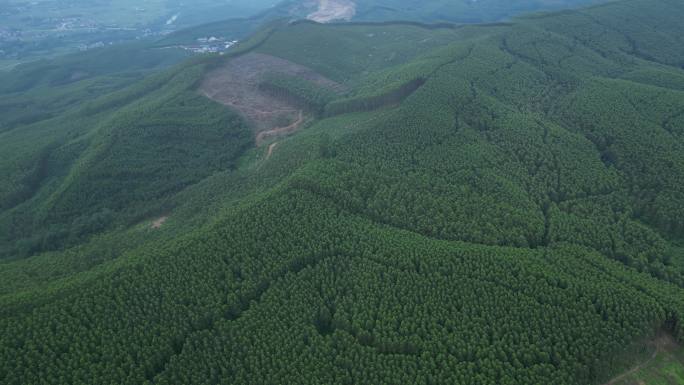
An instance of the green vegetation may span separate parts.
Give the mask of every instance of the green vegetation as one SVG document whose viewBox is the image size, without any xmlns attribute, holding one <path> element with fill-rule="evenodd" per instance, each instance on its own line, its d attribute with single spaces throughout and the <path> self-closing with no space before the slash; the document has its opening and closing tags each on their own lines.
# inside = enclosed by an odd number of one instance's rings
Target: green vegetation
<svg viewBox="0 0 684 385">
<path fill-rule="evenodd" d="M 353 86 L 358 87 L 363 83 L 363 76 L 394 66 L 409 62 L 418 55 L 427 53 L 432 49 L 449 43 L 456 37 L 452 28 L 428 29 L 413 25 L 398 24 L 358 25 L 343 24 L 326 26 L 310 22 L 299 22 L 282 27 L 260 46 L 256 51 L 284 58 L 305 65 L 338 82 L 349 83 L 358 80 Z"/>
<path fill-rule="evenodd" d="M 393 20 L 412 20 L 425 22 L 446 21 L 461 23 L 482 23 L 499 21 L 521 13 L 562 9 L 600 3 L 600 0 L 521 0 L 513 2 L 502 0 L 479 1 L 463 0 L 440 0 L 421 3 L 414 0 L 367 0 L 358 2 L 355 20 L 364 21 Z"/>
<path fill-rule="evenodd" d="M 270 74 L 264 77 L 259 85 L 260 89 L 267 91 L 277 97 L 291 100 L 294 104 L 298 104 L 307 109 L 320 116 L 324 112 L 326 105 L 334 100 L 338 95 L 334 90 L 327 88 L 297 77 L 280 74 Z"/>
<path fill-rule="evenodd" d="M 615 378 L 610 383 L 610 385 L 672 385 L 681 384 L 684 380 L 684 349 L 679 345 L 666 338 L 662 337 L 645 346 L 648 354 L 641 363 Z"/>
<path fill-rule="evenodd" d="M 143 44 L 124 44 L 102 49 L 98 49 L 82 53 L 67 55 L 51 60 L 43 60 L 21 65 L 8 74 L 0 73 L 1 84 L 0 92 L 5 93 L 19 92 L 42 86 L 55 87 L 94 77 L 119 73 L 157 69 L 169 66 L 177 63 L 188 56 L 183 51 L 171 49 L 167 50 L 152 49 Z"/>
<path fill-rule="evenodd" d="M 505 21 L 517 15 L 532 12 L 544 12 L 603 3 L 607 0 L 519 0 L 515 1 L 501 0 L 476 1 L 470 0 L 432 0 L 428 1 L 406 0 L 350 0 L 342 2 L 342 8 L 352 6 L 354 10 L 351 15 L 344 12 L 345 20 L 330 20 L 335 23 L 350 22 L 358 26 L 368 23 L 381 23 L 411 25 L 422 25 L 431 28 L 446 26 L 453 28 L 455 24 L 491 23 Z M 167 45 L 192 44 L 198 38 L 209 36 L 224 36 L 233 39 L 242 39 L 259 28 L 262 24 L 277 20 L 305 19 L 318 10 L 319 1 L 294 0 L 284 0 L 266 4 L 271 8 L 264 7 L 263 12 L 257 13 L 250 17 L 217 21 L 180 30 L 161 40 L 158 44 Z M 346 16 L 353 16 L 347 21 Z"/>
<path fill-rule="evenodd" d="M 246 125 L 233 113 L 191 91 L 203 72 L 203 64 L 189 65 L 148 77 L 132 86 L 103 96 L 89 103 L 83 103 L 84 92 L 98 82 L 107 83 L 108 78 L 97 78 L 94 82 L 84 81 L 63 91 L 45 103 L 62 115 L 30 116 L 37 122 L 10 120 L 3 135 L 3 151 L 8 161 L 0 170 L 8 182 L 0 190 L 1 206 L 0 221 L 0 256 L 28 256 L 42 250 L 52 250 L 79 243 L 92 234 L 117 225 L 130 224 L 165 210 L 164 197 L 200 180 L 214 172 L 233 168 L 236 158 L 253 142 Z M 7 107 L 15 111 L 27 110 L 10 98 Z M 26 96 L 31 103 L 40 106 L 43 100 Z"/>
<path fill-rule="evenodd" d="M 5 0 L 0 7 L 0 70 L 6 60 L 25 63 L 41 59 L 46 59 L 69 53 L 125 42 L 145 41 L 150 42 L 177 30 L 220 20 L 247 17 L 262 11 L 274 5 L 271 0 L 234 0 L 228 1 L 206 0 L 197 0 L 190 3 L 178 0 L 147 0 L 142 3 L 136 0 L 93 1 L 89 0 L 40 0 L 36 1 L 22 0 Z M 244 37 L 244 30 L 238 38 Z"/>
<path fill-rule="evenodd" d="M 663 334 L 681 343 L 684 339 L 684 194 L 683 88 L 684 4 L 677 0 L 626 0 L 584 10 L 522 18 L 508 25 L 429 28 L 404 23 L 372 25 L 271 24 L 233 54 L 252 51 L 283 57 L 343 84 L 345 96 L 332 95 L 304 79 L 276 75 L 261 80 L 280 97 L 297 99 L 320 113 L 304 130 L 267 148 L 254 148 L 248 122 L 195 92 L 203 74 L 231 57 L 207 56 L 150 75 L 110 73 L 51 87 L 49 77 L 28 86 L 23 102 L 28 110 L 43 108 L 50 114 L 32 121 L 7 96 L 0 134 L 0 177 L 9 182 L 0 186 L 0 381 L 4 384 L 321 384 L 547 384 L 570 385 L 602 384 L 646 361 L 627 381 L 675 382 L 681 371 L 679 347 L 665 350 L 651 362 L 643 343 Z M 169 220 L 153 229 L 152 222 L 163 217 Z"/>
</svg>

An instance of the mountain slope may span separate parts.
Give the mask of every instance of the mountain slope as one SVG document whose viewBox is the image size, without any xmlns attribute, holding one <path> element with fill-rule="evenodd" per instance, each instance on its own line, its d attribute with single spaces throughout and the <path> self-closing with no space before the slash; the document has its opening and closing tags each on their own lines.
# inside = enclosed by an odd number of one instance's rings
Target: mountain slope
<svg viewBox="0 0 684 385">
<path fill-rule="evenodd" d="M 430 0 L 429 2 L 413 0 L 285 0 L 276 4 L 271 8 L 248 18 L 224 20 L 197 26 L 176 32 L 161 40 L 158 45 L 167 46 L 197 43 L 196 39 L 211 36 L 224 36 L 227 40 L 242 39 L 267 22 L 280 19 L 291 20 L 304 19 L 322 23 L 367 22 L 383 22 L 402 21 L 424 23 L 445 23 L 468 24 L 506 21 L 518 15 L 530 12 L 545 12 L 602 3 L 606 0 L 519 0 L 514 2 L 502 0 L 475 1 L 471 0 Z"/>
<path fill-rule="evenodd" d="M 663 332 L 684 338 L 684 267 L 679 244 L 682 237 L 682 150 L 681 25 L 684 5 L 676 1 L 627 0 L 582 10 L 519 19 L 510 25 L 427 28 L 402 24 L 331 26 L 303 23 L 276 26 L 250 52 L 281 57 L 343 84 L 348 90 L 297 134 L 277 141 L 277 147 L 244 150 L 234 141 L 229 145 L 242 155 L 233 168 L 212 170 L 179 192 L 164 196 L 171 219 L 157 232 L 142 225 L 114 228 L 78 248 L 1 264 L 0 275 L 14 282 L 1 287 L 0 379 L 7 384 L 55 383 L 190 384 L 239 383 L 339 383 L 600 384 L 628 367 L 646 339 Z M 189 65 L 172 73 L 180 77 L 147 96 L 153 122 L 170 117 L 181 94 L 192 117 L 211 111 L 217 126 L 235 114 L 188 93 L 208 68 Z M 116 167 L 120 157 L 93 157 L 83 164 L 90 172 L 70 172 L 68 185 L 92 188 L 102 167 Z M 120 119 L 139 117 L 131 106 L 101 131 L 130 133 Z M 113 173 L 108 192 L 121 195 L 135 179 Z M 130 239 L 132 244 L 110 259 L 98 257 L 110 244 Z M 137 153 L 140 149 L 126 141 L 111 140 L 111 153 Z M 21 273 L 48 281 L 26 284 L 8 276 Z M 47 259 L 67 272 L 55 275 L 40 268 Z M 190 171 L 204 169 L 203 163 L 185 163 Z M 166 121 L 188 127 L 193 119 Z M 134 143 L 148 149 L 158 139 Z M 230 58 L 215 58 L 212 69 Z M 211 129 L 202 140 L 215 138 Z"/>
</svg>

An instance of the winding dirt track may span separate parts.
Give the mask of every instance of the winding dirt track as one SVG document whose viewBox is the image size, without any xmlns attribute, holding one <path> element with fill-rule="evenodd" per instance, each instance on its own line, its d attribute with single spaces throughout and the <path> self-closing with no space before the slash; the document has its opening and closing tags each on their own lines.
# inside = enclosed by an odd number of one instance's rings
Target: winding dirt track
<svg viewBox="0 0 684 385">
<path fill-rule="evenodd" d="M 650 358 L 647 360 L 634 367 L 628 371 L 612 379 L 604 385 L 614 385 L 623 380 L 642 369 L 655 359 L 660 350 L 656 349 Z"/>
<path fill-rule="evenodd" d="M 270 130 L 264 131 L 259 133 L 256 138 L 256 142 L 257 146 L 261 146 L 265 140 L 272 137 L 276 137 L 289 134 L 294 132 L 301 126 L 305 119 L 304 114 L 301 109 L 298 113 L 298 117 L 296 121 L 289 125 L 284 127 L 278 127 Z"/>
<path fill-rule="evenodd" d="M 612 379 L 603 385 L 615 385 L 649 365 L 653 361 L 655 360 L 659 353 L 667 352 L 678 345 L 670 335 L 663 335 L 659 336 L 648 344 L 656 347 L 652 355 L 646 360 L 627 371 Z"/>
<path fill-rule="evenodd" d="M 275 148 L 278 144 L 278 142 L 276 142 L 271 144 L 270 144 L 268 148 L 266 159 L 267 161 L 271 156 Z"/>
</svg>

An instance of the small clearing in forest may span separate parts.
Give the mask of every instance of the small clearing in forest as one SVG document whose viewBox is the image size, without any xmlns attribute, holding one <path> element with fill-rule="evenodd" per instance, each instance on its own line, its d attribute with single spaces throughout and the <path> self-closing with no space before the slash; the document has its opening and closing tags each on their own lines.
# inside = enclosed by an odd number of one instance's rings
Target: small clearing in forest
<svg viewBox="0 0 684 385">
<path fill-rule="evenodd" d="M 635 366 L 604 384 L 605 385 L 637 385 L 666 384 L 679 385 L 684 377 L 684 353 L 681 347 L 670 334 L 662 333 L 646 344 L 654 349 L 653 353 L 644 361 Z"/>
<path fill-rule="evenodd" d="M 279 74 L 297 77 L 312 83 L 335 90 L 342 90 L 343 86 L 317 73 L 309 68 L 278 57 L 257 53 L 250 53 L 231 60 L 221 67 L 210 72 L 200 85 L 200 92 L 209 98 L 234 109 L 253 125 L 258 146 L 262 144 L 265 138 L 291 133 L 297 130 L 306 119 L 301 108 L 286 98 L 280 98 L 262 90 L 259 86 L 265 76 L 271 74 Z"/>
<path fill-rule="evenodd" d="M 317 10 L 306 17 L 309 19 L 321 23 L 326 23 L 339 20 L 349 21 L 356 15 L 356 5 L 354 1 L 348 0 L 318 0 Z"/>
<path fill-rule="evenodd" d="M 160 229 L 162 226 L 169 218 L 168 216 L 164 216 L 157 219 L 152 222 L 151 227 L 153 229 Z"/>
</svg>

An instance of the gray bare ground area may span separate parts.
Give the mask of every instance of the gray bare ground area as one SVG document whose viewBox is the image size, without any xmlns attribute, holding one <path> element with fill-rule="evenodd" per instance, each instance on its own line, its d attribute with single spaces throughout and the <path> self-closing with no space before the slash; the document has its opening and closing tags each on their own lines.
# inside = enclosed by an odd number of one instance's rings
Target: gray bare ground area
<svg viewBox="0 0 684 385">
<path fill-rule="evenodd" d="M 257 53 L 250 53 L 231 60 L 221 67 L 214 70 L 207 74 L 200 86 L 200 92 L 209 98 L 232 108 L 245 118 L 252 125 L 257 142 L 260 146 L 266 139 L 295 132 L 307 118 L 299 106 L 288 100 L 274 96 L 260 89 L 259 85 L 265 76 L 271 74 L 281 74 L 298 77 L 323 87 L 337 90 L 342 89 L 341 85 L 317 73 L 309 68 L 275 56 Z"/>
<path fill-rule="evenodd" d="M 352 19 L 356 12 L 356 3 L 350 0 L 318 0 L 317 11 L 312 13 L 307 16 L 308 19 L 321 23 L 325 23 L 340 20 L 344 20 L 348 21 Z"/>
</svg>

